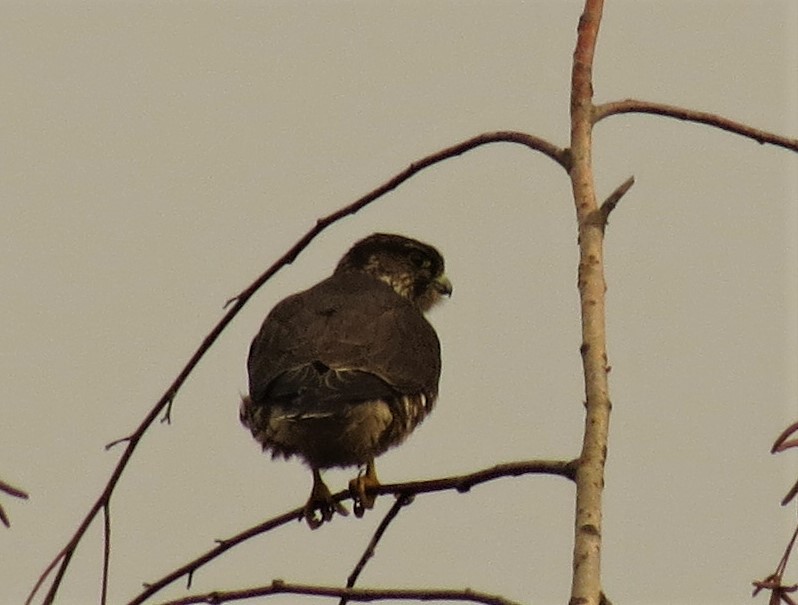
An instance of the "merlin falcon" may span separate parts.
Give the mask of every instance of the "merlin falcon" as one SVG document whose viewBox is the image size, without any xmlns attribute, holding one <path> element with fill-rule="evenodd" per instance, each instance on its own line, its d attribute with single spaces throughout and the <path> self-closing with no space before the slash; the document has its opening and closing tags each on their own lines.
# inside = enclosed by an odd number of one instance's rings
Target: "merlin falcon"
<svg viewBox="0 0 798 605">
<path fill-rule="evenodd" d="M 366 469 L 348 484 L 358 517 L 374 504 L 375 496 L 367 491 L 379 486 L 374 458 L 402 442 L 430 412 L 437 398 L 441 364 L 439 339 L 423 314 L 452 290 L 441 254 L 432 246 L 398 235 L 376 233 L 356 243 L 340 260 L 332 275 L 309 289 L 282 300 L 268 314 L 251 345 L 248 358 L 249 394 L 242 399 L 240 419 L 271 457 L 300 457 L 313 471 L 313 487 L 303 513 L 307 522 L 314 530 L 335 514 L 349 514 L 343 505 L 335 501 L 321 477 L 321 469 L 356 466 Z"/>
</svg>

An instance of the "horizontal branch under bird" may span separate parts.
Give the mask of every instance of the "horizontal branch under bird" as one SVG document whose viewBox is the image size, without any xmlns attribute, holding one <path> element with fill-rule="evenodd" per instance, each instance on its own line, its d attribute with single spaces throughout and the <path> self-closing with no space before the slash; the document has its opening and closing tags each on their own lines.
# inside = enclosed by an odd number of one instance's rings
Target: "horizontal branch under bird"
<svg viewBox="0 0 798 605">
<path fill-rule="evenodd" d="M 533 459 L 500 464 L 471 473 L 435 479 L 382 485 L 369 491 L 376 494 L 414 495 L 449 490 L 455 490 L 462 493 L 467 492 L 478 484 L 505 477 L 512 477 L 530 474 L 541 474 L 559 476 L 572 480 L 575 476 L 578 460 L 538 460 Z M 127 604 L 139 605 L 168 585 L 185 576 L 191 576 L 196 570 L 220 556 L 225 552 L 249 539 L 302 518 L 304 513 L 304 506 L 300 506 L 245 530 L 230 538 L 217 540 L 216 546 L 193 560 L 174 570 L 156 581 L 147 583 L 145 589 Z M 331 497 L 338 502 L 350 497 L 349 490 L 342 490 Z"/>
<path fill-rule="evenodd" d="M 487 605 L 519 605 L 518 603 L 499 596 L 473 590 L 468 588 L 464 589 L 362 589 L 309 585 L 292 584 L 279 580 L 275 580 L 269 585 L 234 591 L 219 591 L 185 597 L 180 599 L 164 602 L 160 605 L 188 605 L 206 603 L 219 604 L 275 594 L 292 594 L 313 596 L 347 597 L 350 601 L 369 602 L 384 600 L 423 600 L 452 601 L 476 603 Z"/>
</svg>

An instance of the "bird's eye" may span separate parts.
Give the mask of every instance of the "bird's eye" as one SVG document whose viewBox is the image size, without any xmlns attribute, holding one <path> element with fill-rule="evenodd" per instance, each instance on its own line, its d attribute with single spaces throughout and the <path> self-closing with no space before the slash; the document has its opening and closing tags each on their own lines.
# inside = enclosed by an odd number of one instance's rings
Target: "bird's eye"
<svg viewBox="0 0 798 605">
<path fill-rule="evenodd" d="M 412 264 L 417 268 L 424 268 L 429 266 L 429 261 L 424 255 L 419 252 L 410 252 L 409 258 Z"/>
</svg>

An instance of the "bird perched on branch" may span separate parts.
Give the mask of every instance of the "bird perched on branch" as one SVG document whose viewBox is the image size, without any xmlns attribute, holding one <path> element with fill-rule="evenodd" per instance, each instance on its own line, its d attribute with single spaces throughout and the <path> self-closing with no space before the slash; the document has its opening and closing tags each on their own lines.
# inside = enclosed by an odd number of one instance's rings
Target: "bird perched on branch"
<svg viewBox="0 0 798 605">
<path fill-rule="evenodd" d="M 367 491 L 379 485 L 373 460 L 388 449 L 401 443 L 430 412 L 436 400 L 441 366 L 439 338 L 423 314 L 453 288 L 444 273 L 444 260 L 435 247 L 394 234 L 374 234 L 356 243 L 338 263 L 333 275 L 307 290 L 285 298 L 272 309 L 252 343 L 248 357 L 249 395 L 243 398 L 239 418 L 271 456 L 300 457 L 313 471 L 313 487 L 303 513 L 312 529 L 331 519 L 334 513 L 349 514 L 342 504 L 334 501 L 320 474 L 321 469 L 365 465 L 365 472 L 349 482 L 357 516 L 373 506 L 375 496 Z"/>
</svg>

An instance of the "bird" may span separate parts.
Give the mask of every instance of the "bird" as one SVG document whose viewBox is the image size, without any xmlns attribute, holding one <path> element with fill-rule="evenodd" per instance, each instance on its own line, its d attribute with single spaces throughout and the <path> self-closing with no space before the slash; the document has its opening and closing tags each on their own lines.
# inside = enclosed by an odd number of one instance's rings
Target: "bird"
<svg viewBox="0 0 798 605">
<path fill-rule="evenodd" d="M 369 492 L 379 485 L 374 458 L 403 442 L 435 407 L 442 364 L 439 338 L 424 313 L 453 292 L 441 254 L 432 246 L 398 234 L 375 233 L 355 243 L 339 261 L 331 275 L 308 289 L 284 298 L 269 312 L 251 344 L 247 362 L 249 393 L 241 398 L 240 420 L 271 457 L 300 458 L 312 471 L 313 485 L 302 515 L 312 530 L 331 520 L 334 514 L 347 515 L 349 510 L 333 498 L 321 475 L 322 469 L 359 466 L 358 476 L 348 483 L 357 517 L 373 506 L 376 496 Z"/>
</svg>

